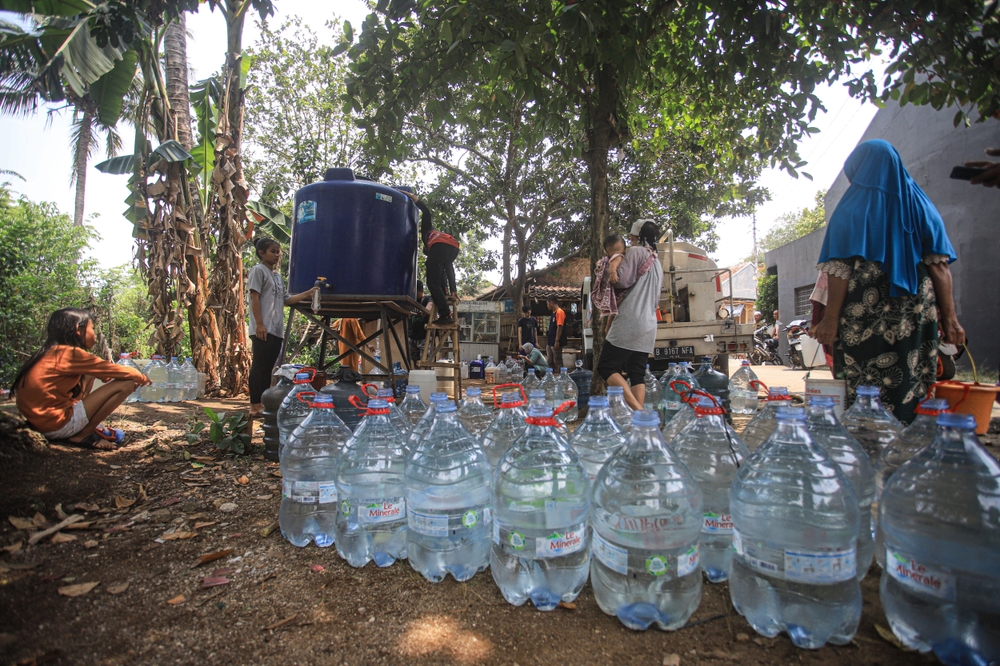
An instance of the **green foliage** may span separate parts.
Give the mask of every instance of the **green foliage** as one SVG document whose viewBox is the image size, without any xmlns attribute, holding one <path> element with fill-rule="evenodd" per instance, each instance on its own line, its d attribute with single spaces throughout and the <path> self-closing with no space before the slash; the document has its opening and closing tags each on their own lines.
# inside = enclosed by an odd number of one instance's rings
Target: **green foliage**
<svg viewBox="0 0 1000 666">
<path fill-rule="evenodd" d="M 760 311 L 764 317 L 764 319 L 769 321 L 773 319 L 773 312 L 778 309 L 778 283 L 777 276 L 773 275 L 761 274 L 758 279 L 757 290 L 757 296 L 755 304 L 755 310 Z"/>
<path fill-rule="evenodd" d="M 0 268 L 0 341 L 0 384 L 9 385 L 22 363 L 41 346 L 46 336 L 46 322 L 51 312 L 64 307 L 84 307 L 87 301 L 86 283 L 94 264 L 93 260 L 84 260 L 83 253 L 94 234 L 90 227 L 74 227 L 71 218 L 62 214 L 50 203 L 35 203 L 22 196 L 16 199 L 6 185 L 0 185 Z"/>
<path fill-rule="evenodd" d="M 100 271 L 92 282 L 92 299 L 89 307 L 96 317 L 104 339 L 114 358 L 121 353 L 138 354 L 138 358 L 148 358 L 155 350 L 148 343 L 151 309 L 146 286 L 138 272 L 130 266 L 119 266 Z"/>
<path fill-rule="evenodd" d="M 190 431 L 184 435 L 189 443 L 195 443 L 201 439 L 203 431 L 208 427 L 208 438 L 216 447 L 224 451 L 230 451 L 238 455 L 243 455 L 250 446 L 251 436 L 245 433 L 248 423 L 247 415 L 243 412 L 237 412 L 227 416 L 225 412 L 217 412 L 206 406 L 204 412 L 208 419 L 208 423 L 200 421 L 194 421 L 190 427 Z"/>
<path fill-rule="evenodd" d="M 819 190 L 815 196 L 815 207 L 803 209 L 797 213 L 785 213 L 777 218 L 776 223 L 760 241 L 758 251 L 762 253 L 776 249 L 823 227 L 825 223 L 824 198 L 826 194 L 826 190 Z"/>
</svg>

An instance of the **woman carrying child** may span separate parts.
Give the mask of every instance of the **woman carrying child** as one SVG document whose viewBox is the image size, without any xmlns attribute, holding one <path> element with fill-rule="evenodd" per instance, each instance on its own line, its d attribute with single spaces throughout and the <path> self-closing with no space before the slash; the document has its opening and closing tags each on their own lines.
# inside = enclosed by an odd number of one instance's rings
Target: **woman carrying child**
<svg viewBox="0 0 1000 666">
<path fill-rule="evenodd" d="M 598 261 L 595 268 L 595 286 L 592 296 L 592 303 L 600 311 L 603 322 L 603 332 L 607 333 L 618 312 L 620 298 L 614 289 L 618 281 L 618 268 L 623 258 L 626 249 L 624 239 L 618 234 L 611 234 L 604 239 L 605 256 Z"/>
<path fill-rule="evenodd" d="M 97 434 L 98 427 L 136 388 L 151 383 L 138 369 L 114 364 L 86 351 L 96 343 L 94 323 L 88 311 L 75 308 L 66 308 L 54 312 L 47 322 L 47 341 L 20 369 L 12 385 L 18 409 L 30 424 L 52 442 L 83 448 L 114 450 L 116 444 Z M 105 384 L 92 391 L 94 378 L 102 380 Z"/>
</svg>

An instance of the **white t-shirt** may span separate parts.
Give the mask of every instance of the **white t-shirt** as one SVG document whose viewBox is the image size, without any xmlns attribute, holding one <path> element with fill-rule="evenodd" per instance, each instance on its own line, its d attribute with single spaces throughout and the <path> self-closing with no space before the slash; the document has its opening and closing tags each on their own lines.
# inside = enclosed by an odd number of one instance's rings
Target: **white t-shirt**
<svg viewBox="0 0 1000 666">
<path fill-rule="evenodd" d="M 248 278 L 248 292 L 257 292 L 260 297 L 260 307 L 263 323 L 270 335 L 284 339 L 284 303 L 289 297 L 288 292 L 280 275 L 277 271 L 271 271 L 264 263 L 255 265 L 250 271 Z M 248 308 L 250 312 L 250 335 L 256 335 L 257 324 L 252 306 Z"/>
</svg>

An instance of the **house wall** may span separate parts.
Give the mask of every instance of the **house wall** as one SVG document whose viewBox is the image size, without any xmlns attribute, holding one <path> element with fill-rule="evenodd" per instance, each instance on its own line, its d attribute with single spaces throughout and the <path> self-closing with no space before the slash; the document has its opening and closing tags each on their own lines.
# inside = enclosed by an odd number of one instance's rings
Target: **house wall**
<svg viewBox="0 0 1000 666">
<path fill-rule="evenodd" d="M 778 280 L 779 318 L 785 324 L 799 317 L 795 316 L 795 289 L 815 284 L 817 272 L 816 265 L 825 234 L 825 227 L 765 254 L 765 263 L 769 275 L 777 274 Z M 782 335 L 779 348 L 783 357 L 787 357 L 787 339 Z M 772 313 L 763 313 L 766 319 L 770 320 Z"/>
<path fill-rule="evenodd" d="M 957 313 L 969 339 L 969 348 L 979 368 L 995 371 L 1000 361 L 1000 348 L 993 337 L 1000 328 L 1000 224 L 1000 189 L 975 186 L 948 177 L 952 167 L 967 161 L 985 158 L 983 150 L 988 147 L 1000 147 L 1000 122 L 991 120 L 956 129 L 953 125 L 954 108 L 937 111 L 930 107 L 900 106 L 893 104 L 877 112 L 861 140 L 884 139 L 897 149 L 907 170 L 939 210 L 958 258 L 952 266 Z M 841 171 L 825 197 L 827 221 L 849 184 Z M 780 293 L 784 268 L 783 263 L 778 271 Z M 818 254 L 818 250 L 809 258 L 814 261 Z"/>
</svg>

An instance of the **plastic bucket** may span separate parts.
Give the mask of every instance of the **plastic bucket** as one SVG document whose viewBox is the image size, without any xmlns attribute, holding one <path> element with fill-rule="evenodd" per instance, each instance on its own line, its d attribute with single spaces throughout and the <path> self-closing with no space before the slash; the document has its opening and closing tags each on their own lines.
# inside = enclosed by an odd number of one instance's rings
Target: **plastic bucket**
<svg viewBox="0 0 1000 666">
<path fill-rule="evenodd" d="M 437 379 L 434 370 L 411 370 L 408 377 L 409 383 L 420 387 L 420 394 L 424 404 L 429 404 L 431 394 L 437 390 Z"/>
<path fill-rule="evenodd" d="M 988 431 L 995 397 L 1000 391 L 1000 387 L 981 384 L 973 384 L 952 380 L 940 382 L 933 385 L 930 392 L 935 396 L 947 400 L 953 412 L 973 415 L 976 420 L 976 434 L 983 435 Z"/>
<path fill-rule="evenodd" d="M 844 411 L 844 405 L 846 394 L 846 384 L 845 380 L 812 378 L 808 372 L 805 378 L 805 395 L 831 396 L 834 400 L 836 417 L 840 418 Z"/>
</svg>

